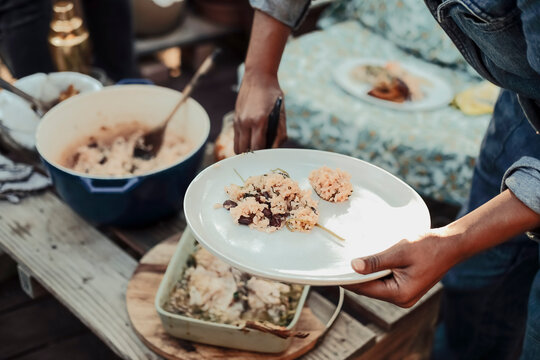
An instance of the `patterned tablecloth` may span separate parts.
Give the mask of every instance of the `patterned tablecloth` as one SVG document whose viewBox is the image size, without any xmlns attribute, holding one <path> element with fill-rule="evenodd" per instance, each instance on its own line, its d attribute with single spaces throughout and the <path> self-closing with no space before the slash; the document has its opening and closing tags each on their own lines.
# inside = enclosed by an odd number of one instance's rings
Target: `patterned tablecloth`
<svg viewBox="0 0 540 360">
<path fill-rule="evenodd" d="M 308 147 L 342 153 L 368 161 L 393 173 L 415 188 L 419 193 L 432 198 L 455 204 L 463 203 L 468 194 L 474 164 L 482 138 L 489 121 L 489 115 L 479 116 L 468 116 L 450 106 L 427 112 L 404 112 L 378 107 L 347 94 L 333 81 L 331 72 L 342 60 L 353 57 L 367 57 L 401 61 L 424 67 L 426 74 L 434 73 L 448 82 L 456 93 L 480 81 L 464 71 L 440 67 L 421 60 L 401 50 L 384 38 L 371 32 L 353 20 L 328 27 L 323 31 L 314 32 L 291 41 L 286 47 L 279 73 L 280 83 L 285 93 L 289 137 Z"/>
</svg>

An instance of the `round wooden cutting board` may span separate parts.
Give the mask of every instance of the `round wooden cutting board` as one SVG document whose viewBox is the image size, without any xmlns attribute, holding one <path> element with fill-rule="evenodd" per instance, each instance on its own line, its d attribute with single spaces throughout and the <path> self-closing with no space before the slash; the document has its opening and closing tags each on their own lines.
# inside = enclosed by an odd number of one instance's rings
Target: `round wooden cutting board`
<svg viewBox="0 0 540 360">
<path fill-rule="evenodd" d="M 316 345 L 318 339 L 323 333 L 325 326 L 311 311 L 306 305 L 303 310 L 296 328 L 297 331 L 309 333 L 305 339 L 293 338 L 291 345 L 285 352 L 278 354 L 266 354 L 229 349 L 191 342 L 175 338 L 167 334 L 164 330 L 154 305 L 154 301 L 159 285 L 177 245 L 180 235 L 172 239 L 166 240 L 152 248 L 140 261 L 128 285 L 126 297 L 128 313 L 132 324 L 137 334 L 145 344 L 159 355 L 167 359 L 211 359 L 218 358 L 234 360 L 283 359 L 294 359 L 306 353 Z"/>
</svg>

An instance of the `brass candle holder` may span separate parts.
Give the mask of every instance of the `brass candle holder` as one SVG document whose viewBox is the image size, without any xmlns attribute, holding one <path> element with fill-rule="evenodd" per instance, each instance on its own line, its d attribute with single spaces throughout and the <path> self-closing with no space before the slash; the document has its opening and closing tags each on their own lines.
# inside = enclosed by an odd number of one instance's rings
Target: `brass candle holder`
<svg viewBox="0 0 540 360">
<path fill-rule="evenodd" d="M 50 26 L 49 42 L 52 58 L 56 66 L 58 71 L 73 71 L 87 74 L 90 72 L 91 56 L 91 49 L 89 35 L 82 18 L 75 15 L 73 2 L 67 1 L 58 1 L 53 6 L 53 19 Z"/>
</svg>

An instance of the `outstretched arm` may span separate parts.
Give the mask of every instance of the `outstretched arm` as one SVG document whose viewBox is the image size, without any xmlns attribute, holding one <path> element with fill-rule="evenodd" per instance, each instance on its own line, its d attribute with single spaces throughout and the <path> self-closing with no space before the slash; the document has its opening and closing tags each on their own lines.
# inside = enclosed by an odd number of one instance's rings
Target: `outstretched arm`
<svg viewBox="0 0 540 360">
<path fill-rule="evenodd" d="M 503 242 L 510 238 L 540 225 L 540 215 L 527 206 L 511 191 L 507 189 L 490 201 L 468 214 L 445 227 L 431 230 L 414 240 L 405 240 L 385 251 L 375 255 L 353 260 L 352 265 L 355 271 L 365 274 L 391 268 L 392 274 L 387 277 L 369 282 L 348 286 L 347 288 L 359 294 L 391 302 L 403 307 L 409 307 L 415 304 L 432 286 L 436 284 L 449 269 L 459 262 L 473 255 Z"/>
</svg>

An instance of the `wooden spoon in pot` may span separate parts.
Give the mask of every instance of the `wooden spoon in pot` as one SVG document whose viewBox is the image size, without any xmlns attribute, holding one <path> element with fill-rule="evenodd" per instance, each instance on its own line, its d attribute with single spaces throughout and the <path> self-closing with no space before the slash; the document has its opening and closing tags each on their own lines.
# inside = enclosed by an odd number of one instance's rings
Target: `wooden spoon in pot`
<svg viewBox="0 0 540 360">
<path fill-rule="evenodd" d="M 198 81 L 200 77 L 208 72 L 212 67 L 218 54 L 222 51 L 218 48 L 211 53 L 203 62 L 185 88 L 179 101 L 164 121 L 159 125 L 142 136 L 142 141 L 138 141 L 134 149 L 133 156 L 144 159 L 149 159 L 155 157 L 159 152 L 163 143 L 164 134 L 168 124 L 176 112 L 185 102 L 189 97 Z"/>
</svg>

